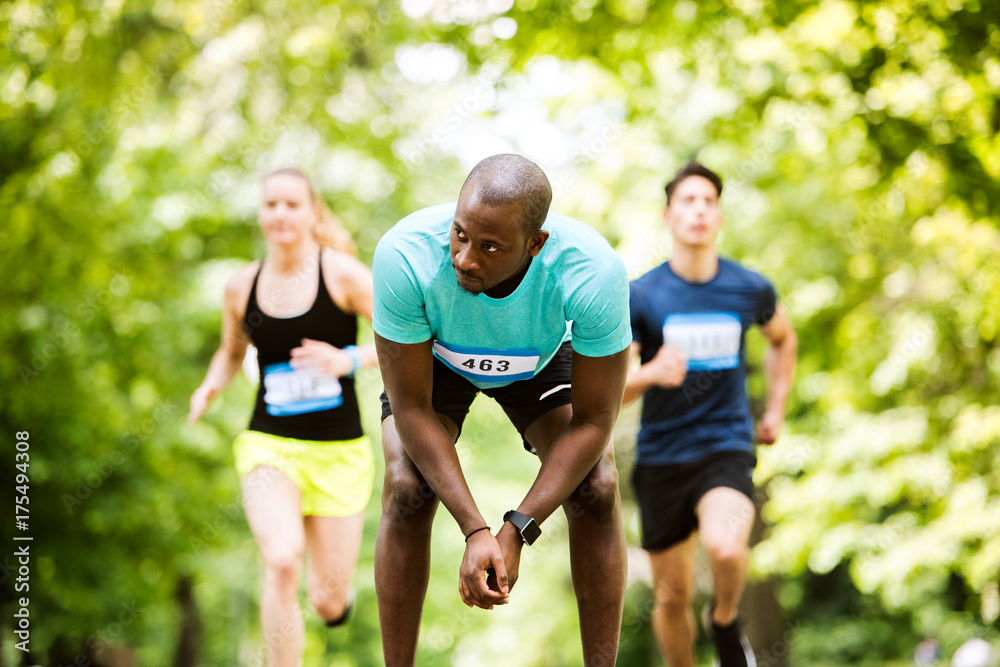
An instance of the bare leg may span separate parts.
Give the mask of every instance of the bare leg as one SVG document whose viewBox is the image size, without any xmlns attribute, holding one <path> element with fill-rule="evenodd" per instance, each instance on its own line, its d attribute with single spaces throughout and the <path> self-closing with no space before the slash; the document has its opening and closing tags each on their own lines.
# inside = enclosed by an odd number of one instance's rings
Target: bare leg
<svg viewBox="0 0 1000 667">
<path fill-rule="evenodd" d="M 737 617 L 738 605 L 744 589 L 750 551 L 749 540 L 755 514 L 753 502 L 743 493 L 729 487 L 717 487 L 706 493 L 700 500 L 696 508 L 699 521 L 701 540 L 708 556 L 713 575 L 715 604 L 712 620 L 719 626 L 729 626 Z"/>
<path fill-rule="evenodd" d="M 375 579 L 384 656 L 387 667 L 412 666 L 415 660 L 421 615 L 429 578 L 431 531 L 438 500 L 405 452 L 395 427 L 394 417 L 390 416 L 382 422 L 382 436 L 386 467 L 382 501 L 382 511 L 376 544 L 375 561 Z M 452 437 L 457 437 L 458 428 L 447 417 L 439 416 Z"/>
<path fill-rule="evenodd" d="M 617 471 L 614 462 L 613 448 L 610 442 L 602 458 L 563 505 L 568 521 L 572 578 L 579 611 L 584 663 L 587 667 L 611 666 L 616 663 L 626 580 L 626 546 L 620 511 Z M 563 406 L 543 415 L 525 431 L 525 437 L 544 461 L 552 443 L 567 425 L 571 416 L 570 406 Z"/>
<path fill-rule="evenodd" d="M 650 554 L 653 575 L 655 600 L 653 615 L 653 627 L 661 653 L 670 667 L 693 667 L 695 663 L 694 647 L 697 634 L 694 615 L 692 611 L 692 601 L 694 590 L 694 555 L 695 537 L 693 533 L 689 538 L 664 550 Z"/>
<path fill-rule="evenodd" d="M 248 522 L 262 553 L 265 566 L 264 588 L 261 605 L 261 619 L 270 665 L 277 667 L 295 667 L 301 663 L 304 641 L 304 626 L 298 602 L 298 587 L 305 536 L 301 511 L 301 493 L 291 480 L 275 468 L 260 466 L 243 477 L 242 485 L 245 510 Z"/>
<path fill-rule="evenodd" d="M 365 514 L 359 513 L 348 517 L 331 517 L 309 516 L 305 517 L 309 599 L 314 608 L 325 622 L 339 621 L 345 614 L 352 586 L 352 581 L 360 548 Z"/>
</svg>

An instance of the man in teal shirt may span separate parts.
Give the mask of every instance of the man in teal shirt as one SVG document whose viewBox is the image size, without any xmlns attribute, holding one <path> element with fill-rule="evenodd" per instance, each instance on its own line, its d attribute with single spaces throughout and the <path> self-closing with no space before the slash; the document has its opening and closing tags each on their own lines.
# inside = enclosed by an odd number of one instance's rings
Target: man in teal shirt
<svg viewBox="0 0 1000 667">
<path fill-rule="evenodd" d="M 459 591 L 465 604 L 486 609 L 506 603 L 517 578 L 521 549 L 539 536 L 541 523 L 562 503 L 568 519 L 573 583 L 579 604 L 585 664 L 615 664 L 625 584 L 625 545 L 620 516 L 617 478 L 610 438 L 622 397 L 631 336 L 627 276 L 621 261 L 604 239 L 586 224 L 549 212 L 551 185 L 538 165 L 516 155 L 497 155 L 480 162 L 468 176 L 456 204 L 427 208 L 403 219 L 381 239 L 373 260 L 375 295 L 373 327 L 384 382 L 382 435 L 386 464 L 382 514 L 376 548 L 375 572 L 385 659 L 388 666 L 414 664 L 422 605 L 427 590 L 432 519 L 440 499 L 458 523 L 467 545 L 460 571 Z M 542 465 L 529 493 L 508 513 L 495 536 L 476 506 L 454 447 L 470 404 L 480 390 L 498 401 Z"/>
</svg>

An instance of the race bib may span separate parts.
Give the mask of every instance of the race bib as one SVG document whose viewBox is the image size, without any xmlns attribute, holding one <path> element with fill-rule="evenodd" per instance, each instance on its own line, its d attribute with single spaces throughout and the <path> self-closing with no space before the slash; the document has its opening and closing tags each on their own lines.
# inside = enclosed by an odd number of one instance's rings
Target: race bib
<svg viewBox="0 0 1000 667">
<path fill-rule="evenodd" d="M 501 382 L 522 380 L 533 378 L 540 356 L 537 350 L 496 350 L 481 348 L 463 347 L 435 341 L 433 345 L 434 355 L 453 370 L 468 379 L 483 382 Z"/>
<path fill-rule="evenodd" d="M 331 375 L 321 374 L 314 370 L 294 369 L 288 362 L 266 366 L 263 380 L 265 391 L 264 398 L 268 414 L 275 416 L 285 416 L 331 409 L 339 406 L 343 403 L 342 390 L 338 379 Z"/>
<path fill-rule="evenodd" d="M 689 370 L 699 371 L 737 368 L 739 364 L 739 355 L 742 332 L 742 322 L 735 313 L 690 313 L 668 315 L 663 326 L 663 335 L 664 343 L 675 348 L 687 357 Z"/>
</svg>

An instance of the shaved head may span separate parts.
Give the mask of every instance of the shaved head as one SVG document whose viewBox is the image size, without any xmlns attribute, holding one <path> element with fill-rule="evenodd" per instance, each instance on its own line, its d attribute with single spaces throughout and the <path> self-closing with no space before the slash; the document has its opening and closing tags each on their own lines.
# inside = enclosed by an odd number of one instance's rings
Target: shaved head
<svg viewBox="0 0 1000 667">
<path fill-rule="evenodd" d="M 521 230 L 526 237 L 530 237 L 540 230 L 546 218 L 552 198 L 552 191 L 549 181 L 539 166 L 523 157 L 512 154 L 498 154 L 482 160 L 472 170 L 462 188 L 463 194 L 470 187 L 469 195 L 480 203 L 490 207 L 519 204 L 522 212 Z"/>
</svg>

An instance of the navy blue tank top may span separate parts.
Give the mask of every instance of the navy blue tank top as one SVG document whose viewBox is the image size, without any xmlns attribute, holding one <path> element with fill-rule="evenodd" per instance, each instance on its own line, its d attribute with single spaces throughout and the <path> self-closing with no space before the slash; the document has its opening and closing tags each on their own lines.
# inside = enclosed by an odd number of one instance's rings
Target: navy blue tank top
<svg viewBox="0 0 1000 667">
<path fill-rule="evenodd" d="M 353 378 L 332 376 L 292 369 L 289 364 L 291 350 L 300 346 L 303 338 L 326 342 L 340 349 L 357 343 L 357 317 L 344 312 L 335 304 L 326 287 L 320 261 L 317 295 L 310 309 L 302 315 L 286 318 L 276 318 L 263 313 L 258 304 L 257 290 L 260 268 L 255 276 L 243 320 L 244 330 L 257 349 L 260 381 L 249 429 L 278 436 L 313 441 L 333 441 L 354 439 L 363 435 Z"/>
</svg>

